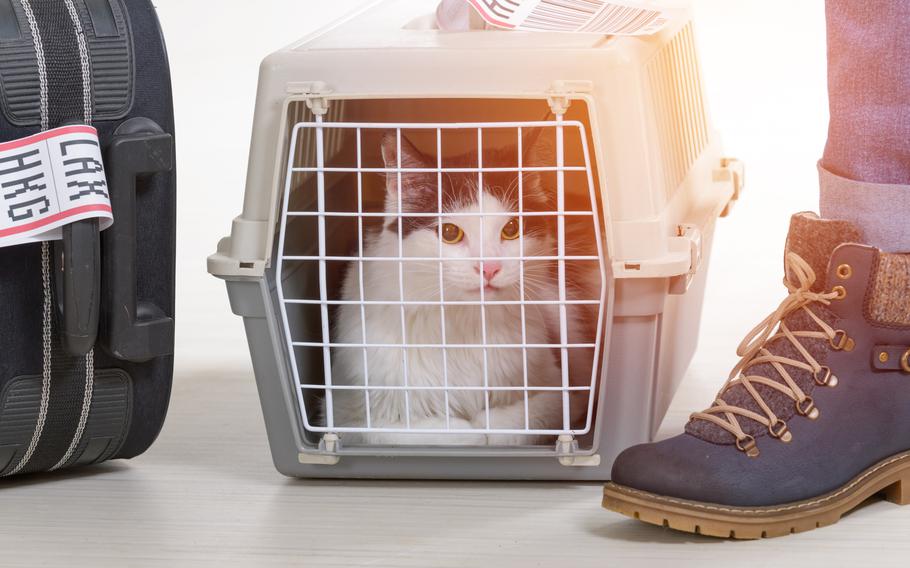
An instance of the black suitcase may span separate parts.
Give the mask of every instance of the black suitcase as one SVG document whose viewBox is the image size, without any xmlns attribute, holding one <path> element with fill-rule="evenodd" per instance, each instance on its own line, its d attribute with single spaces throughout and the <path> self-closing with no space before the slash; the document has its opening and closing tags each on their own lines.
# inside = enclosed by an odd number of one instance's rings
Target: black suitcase
<svg viewBox="0 0 910 568">
<path fill-rule="evenodd" d="M 107 180 L 83 186 L 85 194 L 108 195 L 115 222 L 105 230 L 98 219 L 80 219 L 62 228 L 62 240 L 21 244 L 0 248 L 0 476 L 45 471 L 137 456 L 151 446 L 165 419 L 173 373 L 175 246 L 175 186 L 172 97 L 166 51 L 154 7 L 149 0 L 0 0 L 0 147 L 13 148 L 24 137 L 63 126 L 85 124 L 96 127 Z M 0 166 L 0 214 L 10 219 L 21 220 L 25 196 L 41 195 L 39 181 L 9 178 L 26 161 L 8 154 Z M 94 168 L 97 160 L 86 160 L 81 167 Z"/>
</svg>

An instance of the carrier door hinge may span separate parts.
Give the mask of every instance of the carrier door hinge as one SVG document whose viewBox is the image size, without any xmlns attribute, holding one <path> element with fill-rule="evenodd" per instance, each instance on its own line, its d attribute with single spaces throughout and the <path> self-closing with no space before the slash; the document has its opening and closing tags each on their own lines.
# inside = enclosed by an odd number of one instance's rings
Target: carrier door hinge
<svg viewBox="0 0 910 568">
<path fill-rule="evenodd" d="M 340 449 L 340 441 L 337 434 L 326 433 L 320 442 L 318 452 L 311 453 L 301 452 L 298 455 L 298 463 L 310 465 L 336 465 L 340 460 L 340 456 L 332 454 Z"/>
<path fill-rule="evenodd" d="M 739 199 L 742 191 L 745 185 L 745 167 L 742 161 L 735 158 L 721 158 L 720 167 L 713 171 L 713 182 L 726 182 L 731 184 L 733 189 L 733 194 L 720 215 L 722 218 L 728 216 L 734 205 Z"/>
<path fill-rule="evenodd" d="M 314 115 L 321 116 L 325 115 L 328 111 L 329 102 L 326 96 L 332 92 L 324 82 L 318 81 L 312 82 L 291 82 L 287 84 L 287 93 L 294 95 L 303 95 L 307 106 Z"/>
<path fill-rule="evenodd" d="M 578 443 L 572 435 L 560 435 L 557 441 L 556 450 L 559 455 L 558 459 L 561 465 L 569 467 L 592 467 L 599 466 L 601 462 L 601 458 L 598 454 L 588 455 L 576 455 L 578 451 Z"/>
<path fill-rule="evenodd" d="M 571 105 L 571 100 L 574 95 L 585 93 L 589 93 L 593 91 L 593 82 L 584 80 L 558 80 L 553 82 L 547 93 L 547 100 L 553 114 L 557 115 L 561 115 L 565 114 Z"/>
</svg>

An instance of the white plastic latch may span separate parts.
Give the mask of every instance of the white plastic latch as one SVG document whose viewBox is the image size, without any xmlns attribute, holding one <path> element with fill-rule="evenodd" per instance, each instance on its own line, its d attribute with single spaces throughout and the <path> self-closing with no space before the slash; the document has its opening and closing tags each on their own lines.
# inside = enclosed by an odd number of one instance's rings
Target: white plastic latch
<svg viewBox="0 0 910 568">
<path fill-rule="evenodd" d="M 693 279 L 697 274 L 702 262 L 703 252 L 703 243 L 702 232 L 697 226 L 689 224 L 682 224 L 677 227 L 677 237 L 688 241 L 690 252 L 690 267 L 686 274 L 671 278 L 669 294 L 684 294 L 689 288 Z"/>
<path fill-rule="evenodd" d="M 565 114 L 571 105 L 571 101 L 572 95 L 583 93 L 590 93 L 593 89 L 593 84 L 591 81 L 579 80 L 558 80 L 553 82 L 551 87 L 548 92 L 547 100 L 554 115 L 560 115 Z"/>
<path fill-rule="evenodd" d="M 300 464 L 323 465 L 334 465 L 340 462 L 340 456 L 331 454 L 340 450 L 340 441 L 336 433 L 326 433 L 320 442 L 318 453 L 299 452 L 298 459 Z"/>
<path fill-rule="evenodd" d="M 733 190 L 733 194 L 721 213 L 720 216 L 725 217 L 729 215 L 735 203 L 739 200 L 742 191 L 745 185 L 745 167 L 743 162 L 735 158 L 721 158 L 720 167 L 713 171 L 713 182 L 726 182 L 731 184 Z"/>
<path fill-rule="evenodd" d="M 329 102 L 327 96 L 331 91 L 325 83 L 321 81 L 315 81 L 311 82 L 292 82 L 287 84 L 287 93 L 294 95 L 303 95 L 307 106 L 314 115 L 320 116 L 325 115 L 328 111 Z"/>
<path fill-rule="evenodd" d="M 592 467 L 600 465 L 601 461 L 599 454 L 589 455 L 575 455 L 578 451 L 578 443 L 572 435 L 560 435 L 557 441 L 556 450 L 559 455 L 558 459 L 561 465 L 569 467 Z"/>
</svg>

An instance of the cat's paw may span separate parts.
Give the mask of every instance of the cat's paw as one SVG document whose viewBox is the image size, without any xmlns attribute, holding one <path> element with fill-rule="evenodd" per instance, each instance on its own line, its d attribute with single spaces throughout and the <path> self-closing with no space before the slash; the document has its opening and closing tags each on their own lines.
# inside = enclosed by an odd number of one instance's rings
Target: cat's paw
<svg viewBox="0 0 910 568">
<path fill-rule="evenodd" d="M 533 445 L 538 444 L 541 438 L 540 436 L 531 434 L 502 434 L 488 433 L 486 436 L 487 445 L 491 446 L 510 447 Z M 524 424 L 517 424 L 517 418 L 508 414 L 500 409 L 491 409 L 490 416 L 490 430 L 503 429 L 523 429 Z M 471 420 L 471 427 L 475 429 L 487 430 L 486 412 L 481 412 Z"/>
<path fill-rule="evenodd" d="M 513 405 L 506 407 L 494 407 L 489 410 L 489 422 L 487 419 L 487 412 L 481 411 L 473 417 L 470 423 L 472 428 L 484 430 L 521 430 L 525 428 L 523 411 L 523 407 L 519 405 Z"/>
</svg>

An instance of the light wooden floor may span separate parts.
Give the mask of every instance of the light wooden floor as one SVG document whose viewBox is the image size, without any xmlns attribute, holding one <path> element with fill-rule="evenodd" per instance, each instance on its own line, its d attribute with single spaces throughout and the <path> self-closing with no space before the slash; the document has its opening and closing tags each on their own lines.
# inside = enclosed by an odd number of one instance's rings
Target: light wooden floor
<svg viewBox="0 0 910 568">
<path fill-rule="evenodd" d="M 148 454 L 130 462 L 113 463 L 74 473 L 5 482 L 0 488 L 0 565 L 137 566 L 258 566 L 262 565 L 349 566 L 521 566 L 638 566 L 671 560 L 675 565 L 728 566 L 847 566 L 865 564 L 874 557 L 877 565 L 907 565 L 903 555 L 910 555 L 910 511 L 884 502 L 871 503 L 833 527 L 801 535 L 761 542 L 718 541 L 641 524 L 600 509 L 600 485 L 555 483 L 342 482 L 291 480 L 277 474 L 271 464 L 253 381 L 249 368 L 179 370 L 170 418 L 160 439 Z M 684 407 L 693 408 L 710 399 L 709 385 L 697 382 L 692 375 L 692 385 L 679 397 L 665 429 L 676 429 L 685 419 Z"/>
</svg>

